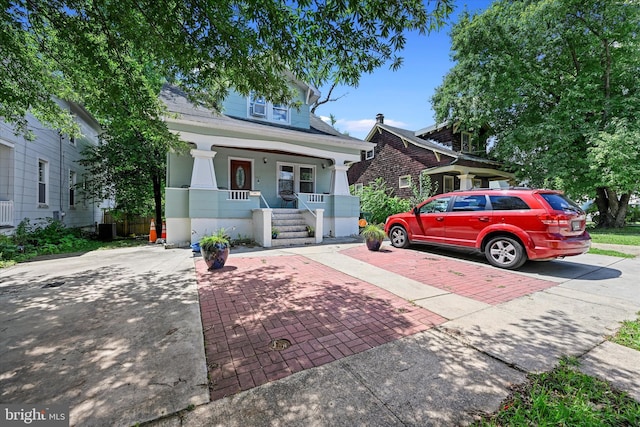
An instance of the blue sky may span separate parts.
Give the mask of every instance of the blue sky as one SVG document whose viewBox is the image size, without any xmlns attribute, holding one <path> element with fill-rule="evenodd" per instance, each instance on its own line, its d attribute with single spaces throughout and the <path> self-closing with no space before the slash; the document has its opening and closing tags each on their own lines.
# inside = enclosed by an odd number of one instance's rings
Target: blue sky
<svg viewBox="0 0 640 427">
<path fill-rule="evenodd" d="M 339 100 L 322 105 L 316 110 L 316 114 L 328 121 L 328 115 L 333 114 L 337 120 L 335 127 L 341 131 L 345 131 L 354 137 L 364 139 L 373 126 L 377 112 L 385 115 L 385 124 L 411 130 L 417 130 L 436 123 L 429 99 L 434 93 L 435 88 L 441 84 L 444 77 L 453 64 L 450 58 L 450 39 L 449 34 L 450 24 L 438 31 L 422 37 L 416 33 L 408 34 L 407 44 L 400 56 L 404 57 L 404 65 L 394 73 L 385 66 L 372 73 L 363 75 L 357 88 L 349 87 L 337 87 L 333 92 L 332 97 L 347 94 Z M 455 0 L 453 14 L 449 17 L 449 22 L 456 22 L 457 14 L 466 8 L 472 13 L 486 9 L 492 0 Z M 328 91 L 328 87 L 319 88 L 324 95 Z"/>
</svg>

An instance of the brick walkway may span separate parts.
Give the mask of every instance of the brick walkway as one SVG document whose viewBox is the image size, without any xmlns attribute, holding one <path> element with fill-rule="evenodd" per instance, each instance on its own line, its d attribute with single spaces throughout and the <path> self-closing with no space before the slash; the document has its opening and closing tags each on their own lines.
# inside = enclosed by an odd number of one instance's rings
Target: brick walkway
<svg viewBox="0 0 640 427">
<path fill-rule="evenodd" d="M 484 265 L 458 261 L 415 250 L 399 249 L 385 244 L 379 252 L 368 251 L 364 246 L 357 246 L 341 251 L 340 253 L 422 283 L 431 286 L 492 305 L 503 303 L 520 297 L 558 285 L 553 282 L 532 278 Z"/>
<path fill-rule="evenodd" d="M 302 370 L 321 365 L 430 328 L 444 322 L 444 318 L 381 289 L 298 255 L 262 257 L 231 257 L 223 269 L 209 272 L 203 260 L 196 260 L 196 269 L 210 383 L 211 400 L 215 400 L 289 375 Z M 272 349 L 272 341 L 286 339 L 292 344 L 286 350 Z"/>
</svg>

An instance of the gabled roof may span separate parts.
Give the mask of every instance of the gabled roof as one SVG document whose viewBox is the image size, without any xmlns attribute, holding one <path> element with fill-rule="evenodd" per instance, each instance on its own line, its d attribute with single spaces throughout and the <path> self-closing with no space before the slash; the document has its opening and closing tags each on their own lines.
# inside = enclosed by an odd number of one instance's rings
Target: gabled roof
<svg viewBox="0 0 640 427">
<path fill-rule="evenodd" d="M 400 138 L 406 146 L 409 144 L 432 151 L 440 155 L 445 155 L 460 160 L 466 160 L 494 165 L 500 165 L 500 163 L 485 158 L 457 152 L 442 144 L 434 140 L 428 139 L 423 139 L 416 136 L 418 132 L 412 131 L 391 126 L 381 123 L 376 123 L 365 139 L 367 141 L 371 141 L 376 132 L 380 132 L 384 130 L 393 134 Z"/>
</svg>

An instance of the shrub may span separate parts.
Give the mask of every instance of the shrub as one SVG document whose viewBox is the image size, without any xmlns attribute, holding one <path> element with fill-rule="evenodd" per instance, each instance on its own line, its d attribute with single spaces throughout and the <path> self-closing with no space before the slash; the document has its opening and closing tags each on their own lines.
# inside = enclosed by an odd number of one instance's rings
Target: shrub
<svg viewBox="0 0 640 427">
<path fill-rule="evenodd" d="M 361 211 L 370 214 L 368 221 L 375 224 L 383 223 L 389 215 L 401 212 L 408 211 L 411 207 L 411 203 L 408 199 L 403 199 L 393 195 L 393 190 L 389 188 L 383 178 L 377 178 L 375 181 L 355 193 L 360 199 Z"/>
</svg>

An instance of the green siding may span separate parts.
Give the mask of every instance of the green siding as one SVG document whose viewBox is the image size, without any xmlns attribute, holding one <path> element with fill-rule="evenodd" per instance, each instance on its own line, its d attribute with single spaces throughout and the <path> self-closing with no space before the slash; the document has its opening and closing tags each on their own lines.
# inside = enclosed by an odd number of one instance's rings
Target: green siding
<svg viewBox="0 0 640 427">
<path fill-rule="evenodd" d="M 167 188 L 165 191 L 165 214 L 167 218 L 189 218 L 189 189 L 183 189 Z"/>
</svg>

